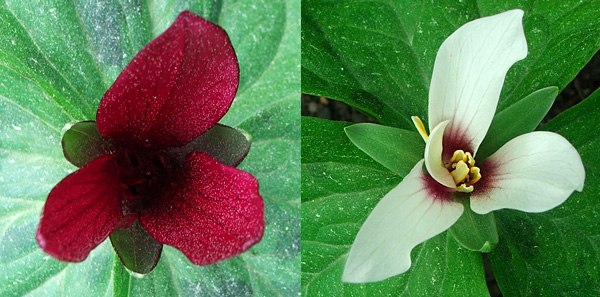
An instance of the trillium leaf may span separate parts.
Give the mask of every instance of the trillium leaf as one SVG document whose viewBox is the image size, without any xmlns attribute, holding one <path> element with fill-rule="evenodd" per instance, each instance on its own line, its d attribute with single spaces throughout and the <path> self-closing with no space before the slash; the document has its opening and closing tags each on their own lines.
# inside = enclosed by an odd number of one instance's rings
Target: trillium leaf
<svg viewBox="0 0 600 297">
<path fill-rule="evenodd" d="M 302 118 L 302 296 L 397 296 L 401 294 L 408 296 L 484 296 L 488 294 L 485 282 L 482 259 L 480 254 L 466 250 L 445 232 L 415 247 L 411 253 L 412 263 L 411 268 L 405 273 L 380 282 L 361 284 L 348 284 L 341 281 L 342 275 L 350 248 L 362 224 L 381 198 L 401 181 L 401 177 L 381 165 L 355 146 L 344 133 L 344 128 L 352 124 L 311 118 Z"/>
<path fill-rule="evenodd" d="M 495 250 L 489 254 L 490 260 L 499 286 L 505 296 L 530 296 L 553 295 L 557 292 L 563 292 L 569 295 L 580 296 L 594 295 L 599 291 L 600 275 L 600 253 L 598 249 L 600 234 L 600 218 L 597 210 L 600 199 L 599 173 L 600 163 L 598 156 L 600 141 L 598 130 L 600 123 L 600 91 L 596 91 L 581 103 L 559 115 L 540 129 L 557 132 L 567 138 L 579 152 L 586 170 L 585 184 L 582 192 L 575 192 L 561 205 L 548 212 L 533 214 L 510 210 L 503 210 L 495 212 L 500 240 Z"/>
<path fill-rule="evenodd" d="M 548 87 L 539 90 L 529 95 L 507 108 L 496 114 L 493 120 L 486 136 L 476 155 L 476 159 L 481 162 L 496 151 L 506 143 L 517 136 L 533 131 L 537 127 L 549 110 L 558 94 L 558 87 Z"/>
<path fill-rule="evenodd" d="M 419 116 L 427 122 L 427 101 L 435 56 L 442 42 L 460 26 L 474 19 L 517 8 L 524 10 L 524 25 L 528 48 L 528 56 L 509 70 L 500 98 L 497 112 L 502 111 L 543 86 L 557 86 L 561 91 L 600 48 L 600 21 L 597 17 L 599 9 L 596 2 L 581 2 L 577 0 L 568 0 L 560 5 L 528 5 L 516 0 L 505 1 L 471 0 L 427 4 L 415 0 L 391 2 L 380 0 L 363 2 L 339 3 L 316 0 L 305 0 L 302 7 L 302 89 L 304 93 L 323 96 L 347 103 L 384 125 L 412 129 L 411 116 Z"/>
<path fill-rule="evenodd" d="M 240 164 L 249 152 L 251 136 L 243 131 L 221 124 L 217 124 L 203 134 L 182 147 L 168 150 L 170 154 L 183 161 L 188 153 L 195 152 L 202 152 L 209 155 L 225 165 L 234 167 Z"/>
<path fill-rule="evenodd" d="M 487 253 L 493 250 L 498 242 L 498 234 L 494 214 L 490 213 L 483 215 L 475 213 L 470 209 L 468 200 L 462 200 L 463 204 L 465 205 L 463 214 L 459 219 L 449 230 L 449 232 L 455 240 L 459 242 L 464 247 L 469 250 L 483 252 Z"/>
<path fill-rule="evenodd" d="M 384 166 L 393 172 L 403 176 L 409 172 L 419 160 L 423 159 L 423 152 L 426 144 L 417 132 L 390 127 L 375 124 L 365 123 L 363 124 L 356 124 L 349 126 L 344 129 L 349 139 L 360 149 L 376 161 Z"/>
<path fill-rule="evenodd" d="M 162 251 L 163 245 L 150 236 L 146 230 L 142 226 L 137 218 L 131 225 L 125 228 L 120 228 L 114 231 L 110 236 L 110 241 L 122 264 L 130 270 L 137 273 L 144 274 L 149 273 L 155 267 L 159 260 Z"/>
<path fill-rule="evenodd" d="M 111 142 L 104 140 L 98 131 L 94 121 L 86 121 L 82 122 L 79 122 L 70 127 L 63 136 L 61 141 L 65 158 L 74 165 L 78 167 L 82 167 L 100 156 L 113 152 L 113 146 Z"/>
<path fill-rule="evenodd" d="M 0 57 L 0 246 L 0 296 L 190 296 L 201 295 L 224 296 L 296 296 L 300 290 L 299 161 L 299 127 L 300 1 L 196 1 L 102 2 L 45 0 L 32 2 L 10 0 L 0 3 L 0 43 L 2 50 Z M 207 266 L 195 266 L 178 250 L 164 245 L 161 258 L 153 271 L 143 276 L 131 273 L 123 266 L 107 239 L 91 252 L 84 262 L 73 264 L 58 261 L 44 253 L 35 242 L 35 232 L 44 203 L 50 190 L 64 177 L 78 169 L 65 159 L 61 147 L 61 130 L 68 123 L 94 120 L 100 99 L 135 54 L 151 40 L 165 30 L 182 10 L 189 10 L 223 27 L 231 39 L 240 64 L 240 85 L 234 103 L 221 123 L 252 134 L 253 144 L 240 169 L 250 172 L 258 179 L 265 204 L 267 222 L 264 239 L 248 251 L 235 258 Z"/>
</svg>

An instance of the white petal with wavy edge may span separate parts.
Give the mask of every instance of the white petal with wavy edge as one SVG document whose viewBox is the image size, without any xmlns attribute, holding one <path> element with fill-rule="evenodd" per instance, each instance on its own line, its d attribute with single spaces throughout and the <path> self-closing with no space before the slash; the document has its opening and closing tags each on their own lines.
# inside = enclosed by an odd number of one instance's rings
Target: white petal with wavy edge
<svg viewBox="0 0 600 297">
<path fill-rule="evenodd" d="M 411 266 L 410 252 L 418 244 L 446 230 L 456 222 L 463 212 L 463 205 L 455 202 L 437 200 L 430 195 L 425 187 L 423 163 L 421 159 L 401 183 L 384 196 L 371 213 L 359 231 L 350 250 L 342 278 L 343 282 L 359 283 L 379 281 L 407 271 Z"/>
<path fill-rule="evenodd" d="M 515 209 L 527 212 L 541 212 L 549 210 L 563 203 L 575 190 L 580 191 L 584 188 L 585 172 L 580 156 L 574 147 L 561 135 L 551 132 L 532 132 L 512 139 L 486 160 L 481 170 L 487 167 L 485 163 L 492 162 L 492 172 L 481 171 L 484 178 L 490 178 L 490 188 L 481 193 L 477 191 L 477 183 L 471 197 L 470 205 L 473 211 L 480 214 L 484 214 L 498 209 L 507 208 Z"/>
<path fill-rule="evenodd" d="M 430 131 L 441 122 L 447 120 L 451 120 L 445 135 L 464 136 L 464 140 L 472 146 L 474 155 L 488 130 L 495 112 L 506 74 L 510 67 L 516 62 L 525 58 L 527 54 L 527 46 L 522 24 L 523 10 L 511 10 L 493 16 L 477 19 L 466 24 L 459 28 L 443 42 L 436 56 L 430 88 L 429 99 L 429 123 Z"/>
<path fill-rule="evenodd" d="M 430 175 L 439 183 L 449 188 L 456 189 L 456 185 L 450 173 L 443 165 L 442 157 L 443 145 L 443 138 L 445 129 L 449 122 L 448 120 L 440 123 L 434 128 L 433 128 L 427 141 L 424 155 L 426 168 Z"/>
</svg>

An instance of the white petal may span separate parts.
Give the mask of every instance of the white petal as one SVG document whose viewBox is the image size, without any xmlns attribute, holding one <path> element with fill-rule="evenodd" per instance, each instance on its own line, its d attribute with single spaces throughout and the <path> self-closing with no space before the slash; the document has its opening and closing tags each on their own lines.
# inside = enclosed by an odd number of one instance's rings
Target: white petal
<svg viewBox="0 0 600 297">
<path fill-rule="evenodd" d="M 422 168 L 423 160 L 421 160 L 404 179 L 400 184 L 383 197 L 362 226 L 350 250 L 343 275 L 342 280 L 346 282 L 358 283 L 378 281 L 407 271 L 411 266 L 410 252 L 418 244 L 446 230 L 457 221 L 463 211 L 463 205 L 455 202 L 442 200 L 433 197 L 425 187 L 424 173 Z"/>
<path fill-rule="evenodd" d="M 443 138 L 445 129 L 449 121 L 444 121 L 431 130 L 431 134 L 426 143 L 425 153 L 424 155 L 426 167 L 429 173 L 436 181 L 445 186 L 456 190 L 456 185 L 450 173 L 443 165 L 442 157 L 443 145 Z"/>
<path fill-rule="evenodd" d="M 489 188 L 481 192 L 476 191 L 478 184 L 474 184 L 476 190 L 472 193 L 470 205 L 473 211 L 480 214 L 484 214 L 497 209 L 508 208 L 529 212 L 542 212 L 553 208 L 564 202 L 574 190 L 581 191 L 585 180 L 585 171 L 580 157 L 577 151 L 565 138 L 558 134 L 550 132 L 532 132 L 515 138 L 507 143 L 485 161 L 481 169 L 483 178 L 488 178 Z M 486 177 L 486 167 L 491 167 L 490 171 Z"/>
<path fill-rule="evenodd" d="M 451 149 L 471 149 L 474 155 L 485 136 L 493 118 L 507 71 L 514 63 L 525 58 L 527 54 L 527 46 L 522 24 L 523 10 L 511 10 L 503 13 L 474 20 L 462 26 L 445 40 L 438 51 L 434 66 L 429 95 L 429 124 L 430 130 L 446 119 L 451 121 L 445 134 L 461 138 L 460 143 L 466 143 L 471 147 Z"/>
</svg>

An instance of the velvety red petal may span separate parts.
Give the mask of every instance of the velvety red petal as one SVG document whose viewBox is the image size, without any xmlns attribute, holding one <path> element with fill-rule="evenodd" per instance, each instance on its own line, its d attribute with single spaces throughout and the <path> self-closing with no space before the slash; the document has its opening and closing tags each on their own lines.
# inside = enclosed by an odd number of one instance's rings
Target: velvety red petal
<svg viewBox="0 0 600 297">
<path fill-rule="evenodd" d="M 121 185 L 118 179 L 118 169 L 113 155 L 105 155 L 96 159 L 77 171 L 66 177 L 52 189 L 45 204 L 41 217 L 36 236 L 39 245 L 45 252 L 62 261 L 77 262 L 82 261 L 88 256 L 89 252 L 105 240 L 117 225 L 123 216 L 120 201 Z"/>
<path fill-rule="evenodd" d="M 262 238 L 264 229 L 263 202 L 258 190 L 258 182 L 251 174 L 222 164 L 206 154 L 200 153 L 190 153 L 187 158 L 185 167 L 180 177 L 167 189 L 162 189 L 147 212 L 140 215 L 141 223 L 155 239 L 164 244 L 170 245 L 182 251 L 195 265 L 208 265 L 237 255 L 248 249 Z"/>
<path fill-rule="evenodd" d="M 197 137 L 214 125 L 229 109 L 237 90 L 239 79 L 239 69 L 235 52 L 225 31 L 221 27 L 186 11 L 181 13 L 169 28 L 140 51 L 120 75 L 101 100 L 96 119 L 98 130 L 105 139 L 111 138 L 121 145 L 131 147 L 150 146 L 160 148 L 181 146 Z"/>
</svg>

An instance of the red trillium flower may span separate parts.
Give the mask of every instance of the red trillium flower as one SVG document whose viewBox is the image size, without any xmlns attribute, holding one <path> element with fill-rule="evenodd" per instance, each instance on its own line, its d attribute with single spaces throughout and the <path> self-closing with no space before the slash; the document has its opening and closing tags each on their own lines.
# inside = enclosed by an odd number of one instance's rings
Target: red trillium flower
<svg viewBox="0 0 600 297">
<path fill-rule="evenodd" d="M 189 12 L 182 12 L 171 26 L 138 53 L 102 98 L 95 122 L 82 122 L 74 125 L 63 137 L 63 148 L 67 159 L 81 168 L 58 183 L 50 193 L 43 210 L 36 237 L 40 246 L 45 252 L 62 261 L 82 262 L 93 249 L 109 237 L 122 262 L 131 270 L 142 273 L 151 271 L 159 259 L 163 244 L 171 245 L 184 253 L 196 265 L 208 265 L 240 254 L 260 240 L 264 229 L 263 206 L 256 179 L 250 174 L 235 168 L 248 153 L 249 143 L 244 135 L 232 128 L 217 124 L 230 107 L 238 87 L 239 69 L 235 52 L 225 31 L 218 26 Z"/>
</svg>

